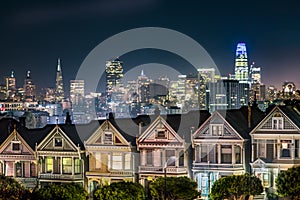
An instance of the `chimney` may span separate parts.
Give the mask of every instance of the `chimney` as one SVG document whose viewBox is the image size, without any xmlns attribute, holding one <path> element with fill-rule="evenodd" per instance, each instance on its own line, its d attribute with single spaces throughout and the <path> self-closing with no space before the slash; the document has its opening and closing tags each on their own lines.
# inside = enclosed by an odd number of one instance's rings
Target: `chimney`
<svg viewBox="0 0 300 200">
<path fill-rule="evenodd" d="M 71 117 L 69 113 L 70 112 L 66 112 L 66 116 L 65 123 L 67 125 L 71 125 L 72 124 Z"/>
<path fill-rule="evenodd" d="M 139 122 L 139 127 L 138 125 L 139 129 L 138 131 L 140 132 L 138 132 L 139 134 L 139 137 L 142 133 L 142 123 L 144 122 Z"/>
<path fill-rule="evenodd" d="M 251 128 L 251 107 L 249 102 L 248 104 L 248 119 L 247 117 L 248 121 L 248 128 Z"/>
<path fill-rule="evenodd" d="M 21 126 L 26 127 L 26 120 L 25 122 L 26 118 L 27 117 L 21 116 L 19 118 L 20 125 L 23 125 Z"/>
</svg>

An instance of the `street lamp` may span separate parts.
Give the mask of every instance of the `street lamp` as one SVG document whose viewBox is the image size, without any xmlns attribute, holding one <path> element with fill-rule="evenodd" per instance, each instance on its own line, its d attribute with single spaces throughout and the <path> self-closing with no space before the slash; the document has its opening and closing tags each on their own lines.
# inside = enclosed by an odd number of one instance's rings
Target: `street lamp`
<svg viewBox="0 0 300 200">
<path fill-rule="evenodd" d="M 167 190 L 167 183 L 166 179 L 167 171 L 168 163 L 169 165 L 170 161 L 176 161 L 176 157 L 174 156 L 170 156 L 172 157 L 169 157 L 166 161 L 164 165 L 164 169 L 163 167 L 164 171 L 164 200 L 168 199 L 167 198 L 166 195 L 167 197 L 166 192 L 167 194 L 166 188 Z"/>
</svg>

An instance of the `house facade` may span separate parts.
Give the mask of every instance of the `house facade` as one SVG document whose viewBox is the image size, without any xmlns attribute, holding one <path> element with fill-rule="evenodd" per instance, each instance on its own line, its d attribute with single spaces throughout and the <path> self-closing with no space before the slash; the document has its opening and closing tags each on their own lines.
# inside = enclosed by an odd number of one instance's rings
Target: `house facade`
<svg viewBox="0 0 300 200">
<path fill-rule="evenodd" d="M 148 188 L 149 184 L 158 177 L 171 176 L 189 176 L 188 171 L 188 161 L 186 153 L 186 145 L 185 141 L 170 125 L 163 116 L 157 116 L 151 123 L 147 128 L 137 139 L 137 148 L 139 152 L 140 156 L 140 162 L 138 170 L 139 182 L 147 188 Z"/>
<path fill-rule="evenodd" d="M 3 119 L 11 122 L 8 126 L 8 134 L 10 130 L 9 126 L 13 124 L 13 130 L 3 142 L 0 146 L 0 174 L 10 177 L 14 178 L 21 183 L 27 188 L 35 188 L 37 185 L 37 165 L 35 157 L 35 152 L 30 145 L 26 142 L 22 136 L 17 130 L 17 126 L 16 122 L 10 119 Z M 1 132 L 0 134 L 6 134 L 5 132 Z"/>
<path fill-rule="evenodd" d="M 257 115 L 257 111 L 245 107 L 237 110 L 216 111 L 195 131 L 192 137 L 192 144 L 194 151 L 194 155 L 192 168 L 193 174 L 193 179 L 198 183 L 198 189 L 201 193 L 203 198 L 208 198 L 213 184 L 217 180 L 221 177 L 231 175 L 239 175 L 250 171 L 249 161 L 251 156 L 250 147 L 250 138 L 249 133 L 251 126 L 251 120 L 247 117 L 251 117 L 251 113 Z"/>
<path fill-rule="evenodd" d="M 89 166 L 86 170 L 86 174 L 88 189 L 89 194 L 92 194 L 95 189 L 100 185 L 104 185 L 109 184 L 115 182 L 124 181 L 128 181 L 135 182 L 136 180 L 135 169 L 136 171 L 136 159 L 137 154 L 135 145 L 131 143 L 136 139 L 131 136 L 124 137 L 125 133 L 118 129 L 117 124 L 107 119 L 108 120 L 99 121 L 99 126 L 92 134 L 84 143 L 88 160 Z M 127 139 L 129 137 L 132 139 Z"/>
<path fill-rule="evenodd" d="M 275 181 L 280 171 L 287 170 L 288 168 L 300 166 L 300 154 L 299 150 L 300 142 L 300 124 L 299 111 L 295 107 L 287 106 L 275 106 L 251 132 L 252 154 L 251 163 L 252 173 L 261 179 L 264 188 L 276 188 Z"/>
<path fill-rule="evenodd" d="M 49 184 L 58 183 L 68 183 L 73 182 L 78 183 L 84 186 L 85 178 L 84 174 L 86 169 L 84 167 L 84 148 L 82 142 L 80 141 L 75 129 L 74 125 L 47 125 L 50 131 L 44 137 L 36 146 L 35 153 L 36 151 L 36 156 L 38 172 L 38 186 L 41 187 L 45 186 Z"/>
</svg>

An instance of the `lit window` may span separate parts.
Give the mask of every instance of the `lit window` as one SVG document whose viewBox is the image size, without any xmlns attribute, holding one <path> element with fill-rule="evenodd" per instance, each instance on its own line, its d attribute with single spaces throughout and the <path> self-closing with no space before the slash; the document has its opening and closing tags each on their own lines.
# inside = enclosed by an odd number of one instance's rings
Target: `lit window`
<svg viewBox="0 0 300 200">
<path fill-rule="evenodd" d="M 45 161 L 46 167 L 45 165 L 46 169 L 47 174 L 48 173 L 52 173 L 53 167 L 53 158 L 51 157 L 46 157 Z"/>
<path fill-rule="evenodd" d="M 75 158 L 74 165 L 75 163 L 75 169 L 74 170 L 75 174 L 80 174 L 81 172 L 81 160 L 79 158 Z"/>
<path fill-rule="evenodd" d="M 63 169 L 63 173 L 66 174 L 71 174 L 72 172 L 72 158 L 64 158 L 62 159 L 63 163 L 62 161 L 63 167 L 62 165 Z"/>
<path fill-rule="evenodd" d="M 130 153 L 126 153 L 128 154 L 125 154 L 125 169 L 128 169 L 126 170 L 131 169 L 131 157 Z"/>
</svg>

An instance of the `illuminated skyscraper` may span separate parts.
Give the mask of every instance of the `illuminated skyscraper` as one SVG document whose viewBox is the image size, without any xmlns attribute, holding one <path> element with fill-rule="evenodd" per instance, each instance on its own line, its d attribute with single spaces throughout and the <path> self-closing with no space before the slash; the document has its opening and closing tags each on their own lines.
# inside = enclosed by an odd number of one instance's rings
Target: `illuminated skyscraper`
<svg viewBox="0 0 300 200">
<path fill-rule="evenodd" d="M 16 79 L 14 75 L 14 73 L 12 70 L 11 75 L 10 77 L 6 77 L 6 98 L 9 99 L 14 100 L 16 93 Z"/>
<path fill-rule="evenodd" d="M 70 80 L 70 100 L 72 104 L 73 111 L 81 111 L 83 109 L 84 105 L 84 80 Z"/>
<path fill-rule="evenodd" d="M 237 45 L 235 61 L 235 79 L 239 81 L 241 83 L 249 83 L 249 77 L 248 60 L 246 48 L 246 44 L 244 43 L 238 43 Z"/>
<path fill-rule="evenodd" d="M 57 71 L 56 74 L 56 83 L 55 96 L 55 100 L 58 102 L 62 101 L 64 98 L 63 80 L 62 74 L 62 70 L 60 60 L 58 57 Z"/>
<path fill-rule="evenodd" d="M 256 66 L 255 62 L 251 62 L 253 63 L 250 66 L 250 78 L 251 84 L 261 84 L 261 68 L 257 66 Z"/>
<path fill-rule="evenodd" d="M 36 87 L 33 83 L 32 79 L 30 75 L 30 71 L 27 71 L 27 75 L 24 82 L 24 100 L 28 102 L 30 102 L 35 101 L 36 91 Z"/>
<path fill-rule="evenodd" d="M 213 68 L 200 68 L 196 71 L 198 71 L 198 99 L 199 109 L 204 110 L 208 109 L 207 101 L 208 97 L 207 94 L 208 96 L 207 89 L 208 91 L 207 85 L 208 83 L 212 83 L 216 82 L 215 77 L 215 69 Z"/>
<path fill-rule="evenodd" d="M 121 87 L 122 89 L 123 87 L 122 80 L 121 80 L 123 77 L 123 68 L 122 66 L 123 62 L 117 58 L 118 59 L 111 60 L 106 62 L 106 91 L 107 101 L 108 103 L 115 100 L 116 99 L 112 98 L 112 95 L 117 98 L 121 95 L 119 95 L 117 94 Z"/>
</svg>

